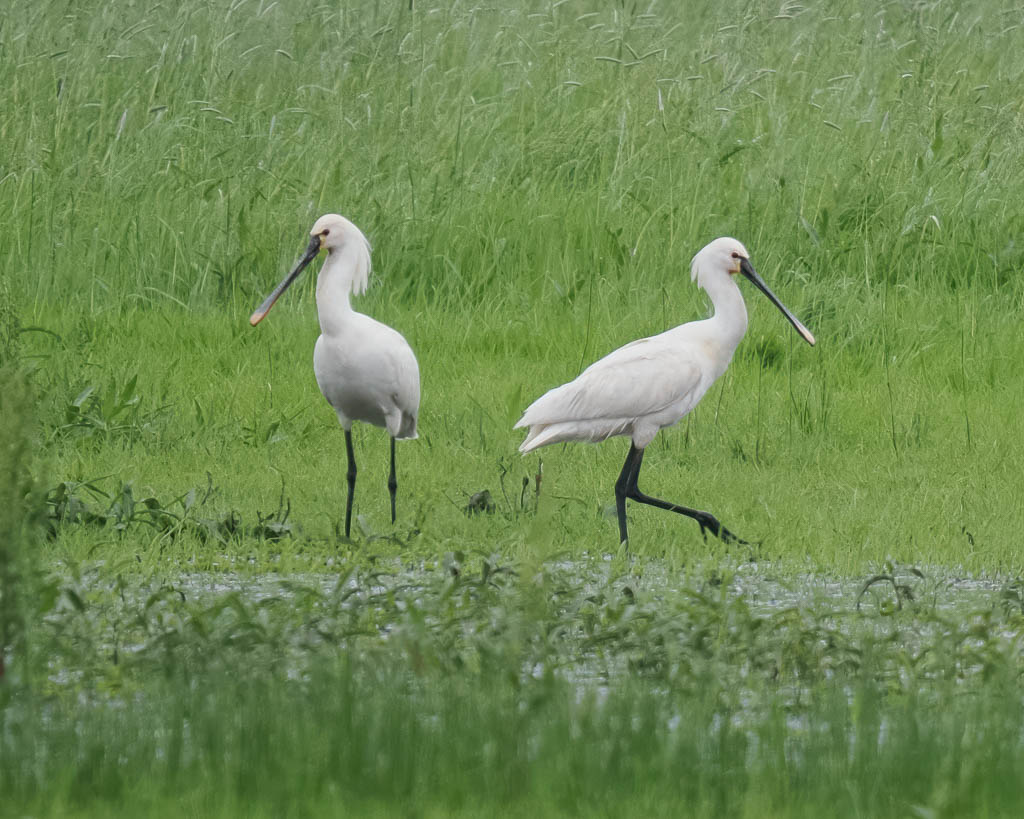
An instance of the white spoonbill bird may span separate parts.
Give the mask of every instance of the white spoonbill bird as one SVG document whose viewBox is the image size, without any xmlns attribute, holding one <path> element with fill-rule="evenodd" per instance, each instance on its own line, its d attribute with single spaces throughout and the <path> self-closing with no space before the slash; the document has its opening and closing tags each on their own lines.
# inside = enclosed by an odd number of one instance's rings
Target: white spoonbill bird
<svg viewBox="0 0 1024 819">
<path fill-rule="evenodd" d="M 599 442 L 614 436 L 631 436 L 631 447 L 614 488 L 621 543 L 627 541 L 626 498 L 681 514 L 697 520 L 702 534 L 707 530 L 727 541 L 738 539 L 710 513 L 670 503 L 641 493 L 637 483 L 645 448 L 662 428 L 674 425 L 695 407 L 707 390 L 726 369 L 747 328 L 748 318 L 741 292 L 733 276 L 741 272 L 776 305 L 806 342 L 814 346 L 814 336 L 774 295 L 752 266 L 746 248 L 736 239 L 724 237 L 712 241 L 693 257 L 690 276 L 707 292 L 715 309 L 711 318 L 681 325 L 660 334 L 628 343 L 590 366 L 574 380 L 547 392 L 528 407 L 515 427 L 530 427 L 527 436 L 519 448 L 524 454 L 540 447 L 564 441 Z"/>
<path fill-rule="evenodd" d="M 390 469 L 388 484 L 391 502 L 391 521 L 395 523 L 397 482 L 395 464 L 395 439 L 417 439 L 417 420 L 420 395 L 419 371 L 416 357 L 404 337 L 392 328 L 352 309 L 349 298 L 351 293 L 359 294 L 365 291 L 370 271 L 370 244 L 358 227 L 339 214 L 325 214 L 312 227 L 308 246 L 297 264 L 250 317 L 250 324 L 256 326 L 307 265 L 325 248 L 328 256 L 318 275 L 316 297 L 321 334 L 316 342 L 313 359 L 315 377 L 322 393 L 336 413 L 344 431 L 348 461 L 345 536 L 350 537 L 352 507 L 357 471 L 351 435 L 352 422 L 359 421 L 386 428 L 390 436 Z"/>
</svg>

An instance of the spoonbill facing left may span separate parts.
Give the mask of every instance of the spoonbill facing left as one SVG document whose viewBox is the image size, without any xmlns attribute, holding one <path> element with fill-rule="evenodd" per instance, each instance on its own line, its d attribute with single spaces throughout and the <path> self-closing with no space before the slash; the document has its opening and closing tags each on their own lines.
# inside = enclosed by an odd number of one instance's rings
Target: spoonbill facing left
<svg viewBox="0 0 1024 819">
<path fill-rule="evenodd" d="M 391 521 L 395 523 L 397 483 L 395 463 L 395 439 L 417 439 L 417 419 L 420 396 L 419 370 L 416 358 L 405 338 L 392 328 L 352 309 L 349 294 L 365 292 L 371 267 L 369 242 L 356 225 L 338 214 L 327 214 L 317 219 L 310 232 L 310 240 L 305 252 L 292 270 L 249 318 L 253 327 L 263 319 L 280 296 L 323 249 L 327 249 L 327 258 L 318 275 L 316 297 L 321 332 L 314 349 L 314 373 L 321 392 L 335 411 L 344 431 L 348 463 L 345 535 L 350 536 L 351 518 L 357 471 L 351 435 L 352 422 L 359 421 L 386 428 L 390 436 L 390 469 L 388 482 L 391 504 Z"/>
<path fill-rule="evenodd" d="M 674 425 L 691 411 L 718 377 L 725 371 L 748 325 L 747 311 L 733 274 L 742 273 L 775 304 L 805 341 L 814 346 L 814 336 L 776 297 L 750 264 L 748 252 L 739 241 L 724 236 L 711 242 L 693 257 L 690 276 L 706 291 L 715 309 L 711 318 L 681 325 L 657 335 L 629 343 L 588 367 L 575 380 L 547 392 L 529 406 L 515 426 L 530 428 L 519 450 L 524 454 L 540 447 L 564 441 L 598 442 L 614 436 L 631 436 L 631 447 L 614 488 L 621 543 L 627 541 L 626 498 L 696 519 L 703 535 L 707 529 L 724 540 L 739 540 L 711 514 L 645 495 L 637 485 L 645 448 L 662 428 Z"/>
</svg>

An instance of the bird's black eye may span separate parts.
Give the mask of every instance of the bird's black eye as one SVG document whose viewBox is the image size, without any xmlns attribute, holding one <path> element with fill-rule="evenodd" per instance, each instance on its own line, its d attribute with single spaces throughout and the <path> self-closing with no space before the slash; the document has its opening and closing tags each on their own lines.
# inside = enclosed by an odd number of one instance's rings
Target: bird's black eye
<svg viewBox="0 0 1024 819">
<path fill-rule="evenodd" d="M 324 229 L 321 234 L 323 236 L 327 236 L 329 233 L 329 229 Z"/>
<path fill-rule="evenodd" d="M 741 258 L 739 253 L 734 251 L 731 255 L 732 255 L 732 258 L 737 259 Z"/>
</svg>

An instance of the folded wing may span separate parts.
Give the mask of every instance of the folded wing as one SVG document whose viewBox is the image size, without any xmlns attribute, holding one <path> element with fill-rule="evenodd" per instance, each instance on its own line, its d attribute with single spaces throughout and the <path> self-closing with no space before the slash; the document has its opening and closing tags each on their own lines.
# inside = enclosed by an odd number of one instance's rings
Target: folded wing
<svg viewBox="0 0 1024 819">
<path fill-rule="evenodd" d="M 515 427 L 531 427 L 520 449 L 523 453 L 548 444 L 569 440 L 599 441 L 615 435 L 631 434 L 638 425 L 652 426 L 651 436 L 659 428 L 677 421 L 696 404 L 706 388 L 702 383 L 702 370 L 693 360 L 655 338 L 637 340 L 617 350 L 590 366 L 574 380 L 547 392 L 527 408 Z"/>
</svg>

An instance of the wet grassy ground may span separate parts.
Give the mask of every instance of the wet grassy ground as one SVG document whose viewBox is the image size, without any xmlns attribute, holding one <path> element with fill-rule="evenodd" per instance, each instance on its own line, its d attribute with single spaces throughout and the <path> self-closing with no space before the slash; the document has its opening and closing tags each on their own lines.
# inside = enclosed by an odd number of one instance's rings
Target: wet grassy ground
<svg viewBox="0 0 1024 819">
<path fill-rule="evenodd" d="M 4 687 L 3 780 L 10 803 L 51 814 L 98 815 L 113 810 L 161 816 L 184 805 L 200 815 L 415 814 L 473 814 L 500 806 L 513 814 L 742 815 L 904 815 L 913 811 L 952 815 L 1013 815 L 1019 801 L 1023 759 L 1019 683 L 1024 617 L 1019 583 L 938 582 L 903 569 L 867 588 L 804 578 L 779 579 L 769 570 L 746 566 L 729 575 L 666 576 L 664 567 L 563 562 L 527 566 L 449 557 L 436 566 L 352 568 L 338 576 L 248 577 L 196 574 L 140 582 L 92 568 L 60 583 L 59 599 L 33 636 L 35 679 Z"/>
</svg>

